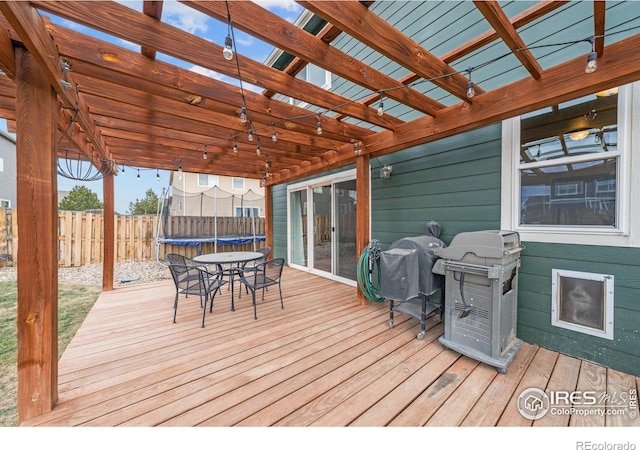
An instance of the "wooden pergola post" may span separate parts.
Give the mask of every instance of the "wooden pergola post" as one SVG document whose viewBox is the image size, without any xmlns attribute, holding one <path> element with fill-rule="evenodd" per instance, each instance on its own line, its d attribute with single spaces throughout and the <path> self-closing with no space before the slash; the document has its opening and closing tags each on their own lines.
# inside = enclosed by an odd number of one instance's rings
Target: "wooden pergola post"
<svg viewBox="0 0 640 450">
<path fill-rule="evenodd" d="M 265 186 L 264 192 L 265 196 L 264 198 L 265 202 L 264 215 L 265 213 L 265 246 L 269 246 L 273 249 L 273 225 L 272 227 L 273 219 L 273 212 L 272 195 L 272 191 L 270 186 Z M 273 254 L 269 257 L 273 259 Z"/>
<path fill-rule="evenodd" d="M 368 244 L 370 240 L 370 156 L 367 154 L 356 158 L 356 261 L 358 260 L 362 251 Z M 363 292 L 358 288 L 357 293 L 358 299 L 360 304 L 366 304 L 366 298 Z"/>
<path fill-rule="evenodd" d="M 18 377 L 18 422 L 23 421 L 50 411 L 57 400 L 58 364 L 58 238 L 57 205 L 56 93 L 29 52 L 21 47 L 16 47 L 15 55 L 16 67 L 16 94 L 17 218 L 21 238 L 17 258 L 17 287 L 18 291 L 17 314 L 18 348 L 17 355 Z"/>
<path fill-rule="evenodd" d="M 103 276 L 102 287 L 103 291 L 108 291 L 113 290 L 114 282 L 115 246 L 115 222 L 114 195 L 114 173 L 109 173 L 103 177 L 103 258 Z"/>
</svg>

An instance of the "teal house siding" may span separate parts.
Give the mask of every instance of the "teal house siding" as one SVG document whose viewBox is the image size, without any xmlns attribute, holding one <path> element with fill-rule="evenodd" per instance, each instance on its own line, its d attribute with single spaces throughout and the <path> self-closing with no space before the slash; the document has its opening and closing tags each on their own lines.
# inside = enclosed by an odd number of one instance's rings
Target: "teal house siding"
<svg viewBox="0 0 640 450">
<path fill-rule="evenodd" d="M 371 160 L 372 171 L 371 194 L 372 239 L 378 239 L 384 248 L 400 238 L 422 234 L 426 222 L 433 220 L 439 222 L 442 228 L 441 239 L 448 243 L 457 234 L 464 231 L 499 229 L 500 223 L 501 126 L 497 124 Z M 380 167 L 385 164 L 390 164 L 394 167 L 390 178 L 384 179 L 379 177 Z"/>
<path fill-rule="evenodd" d="M 522 265 L 519 273 L 518 312 L 518 335 L 524 341 L 610 367 L 625 372 L 640 376 L 640 276 L 640 249 L 594 246 L 523 242 L 526 247 L 522 255 Z M 613 340 L 604 339 L 551 325 L 552 283 L 551 275 L 552 269 L 560 269 L 610 275 L 614 276 L 614 331 Z"/>
</svg>

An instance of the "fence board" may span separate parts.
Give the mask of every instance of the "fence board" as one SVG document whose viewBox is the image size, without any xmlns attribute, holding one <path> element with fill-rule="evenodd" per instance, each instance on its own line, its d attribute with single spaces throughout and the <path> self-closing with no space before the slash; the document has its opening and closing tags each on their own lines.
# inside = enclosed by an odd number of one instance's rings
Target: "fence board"
<svg viewBox="0 0 640 450">
<path fill-rule="evenodd" d="M 103 215 L 99 213 L 60 211 L 58 215 L 59 245 L 59 266 L 68 267 L 102 263 L 104 251 Z M 155 237 L 160 225 L 159 218 L 154 215 L 126 216 L 116 215 L 114 219 L 115 228 L 114 239 L 116 262 L 154 260 L 157 254 L 162 259 L 166 253 L 173 252 L 188 256 L 195 256 L 197 249 L 193 247 L 176 246 L 167 244 L 156 245 Z M 234 217 L 204 217 L 174 216 L 163 225 L 165 229 L 174 231 L 174 235 L 187 236 L 215 236 L 242 235 L 254 235 L 264 235 L 265 229 L 264 218 Z M 16 208 L 0 208 L 0 254 L 8 254 L 13 262 L 17 261 L 18 232 Z M 243 250 L 253 250 L 255 246 L 251 243 L 240 245 L 217 245 L 217 251 Z M 214 243 L 206 243 L 202 245 L 202 252 L 212 252 L 216 250 Z"/>
</svg>

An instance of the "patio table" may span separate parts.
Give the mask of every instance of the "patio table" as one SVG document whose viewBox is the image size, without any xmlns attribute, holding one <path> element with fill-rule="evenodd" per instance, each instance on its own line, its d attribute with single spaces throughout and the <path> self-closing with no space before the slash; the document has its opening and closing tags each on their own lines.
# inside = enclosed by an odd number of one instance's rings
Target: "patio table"
<svg viewBox="0 0 640 450">
<path fill-rule="evenodd" d="M 231 288 L 231 310 L 234 311 L 234 288 L 235 274 L 241 270 L 239 265 L 256 260 L 264 256 L 262 253 L 250 251 L 232 251 L 230 252 L 220 252 L 198 255 L 192 258 L 193 261 L 206 265 L 213 264 L 218 266 L 223 274 L 229 277 Z"/>
</svg>

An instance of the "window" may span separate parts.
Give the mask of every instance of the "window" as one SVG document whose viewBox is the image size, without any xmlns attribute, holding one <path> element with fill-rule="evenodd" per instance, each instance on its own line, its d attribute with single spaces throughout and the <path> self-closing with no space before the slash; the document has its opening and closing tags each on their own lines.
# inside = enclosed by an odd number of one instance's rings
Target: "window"
<svg viewBox="0 0 640 450">
<path fill-rule="evenodd" d="M 502 214 L 501 227 L 518 231 L 522 240 L 599 245 L 640 246 L 640 234 L 637 230 L 636 218 L 640 203 L 630 197 L 630 166 L 640 163 L 640 157 L 632 153 L 630 144 L 639 131 L 632 127 L 632 117 L 640 112 L 640 85 L 626 85 L 608 95 L 594 94 L 515 118 L 503 122 Z"/>
<path fill-rule="evenodd" d="M 4 170 L 4 163 L 3 165 L 4 161 L 3 158 L 0 158 L 0 172 L 3 172 Z"/>
<path fill-rule="evenodd" d="M 319 67 L 312 64 L 308 64 L 298 73 L 297 77 L 308 82 L 327 90 L 331 88 L 331 73 Z M 304 107 L 308 104 L 294 98 L 290 98 L 290 103 L 297 106 Z"/>
<path fill-rule="evenodd" d="M 235 207 L 235 217 L 259 217 L 259 208 L 245 207 Z"/>
<path fill-rule="evenodd" d="M 198 186 L 209 187 L 218 186 L 219 184 L 218 176 L 216 175 L 202 174 L 198 174 Z"/>
<path fill-rule="evenodd" d="M 11 208 L 11 202 L 10 200 L 0 199 L 0 208 Z"/>
<path fill-rule="evenodd" d="M 233 177 L 232 180 L 232 189 L 237 190 L 244 190 L 245 188 L 245 182 L 244 178 L 239 178 Z"/>
</svg>

